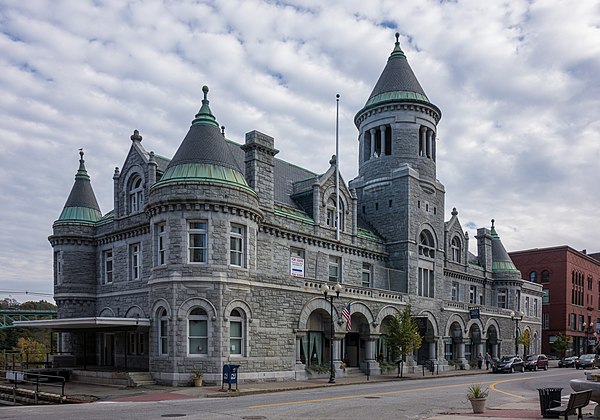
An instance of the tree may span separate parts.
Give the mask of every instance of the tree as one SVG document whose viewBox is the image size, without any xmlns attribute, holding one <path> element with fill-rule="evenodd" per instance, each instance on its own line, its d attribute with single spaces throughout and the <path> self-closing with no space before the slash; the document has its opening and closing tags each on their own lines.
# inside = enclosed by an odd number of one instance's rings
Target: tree
<svg viewBox="0 0 600 420">
<path fill-rule="evenodd" d="M 386 337 L 388 348 L 394 360 L 400 359 L 404 362 L 407 354 L 411 354 L 415 350 L 419 349 L 422 344 L 422 336 L 420 335 L 418 326 L 415 319 L 411 315 L 411 310 L 410 305 L 407 305 L 402 312 L 398 312 L 394 317 L 390 319 L 387 326 Z"/>
<path fill-rule="evenodd" d="M 524 347 L 524 351 L 525 355 L 529 354 L 529 350 L 531 346 L 532 339 L 531 334 L 529 329 L 526 329 L 517 340 L 517 343 L 523 345 Z"/>
<path fill-rule="evenodd" d="M 571 341 L 569 337 L 564 334 L 561 334 L 557 335 L 555 340 L 552 344 L 553 349 L 558 352 L 562 356 L 560 357 L 565 357 L 566 352 L 571 346 Z"/>
</svg>

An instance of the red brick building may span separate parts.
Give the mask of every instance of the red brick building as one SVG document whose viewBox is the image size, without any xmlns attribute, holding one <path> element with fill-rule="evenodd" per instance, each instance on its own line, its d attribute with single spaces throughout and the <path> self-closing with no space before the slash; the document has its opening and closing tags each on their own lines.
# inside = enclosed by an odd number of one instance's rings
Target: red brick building
<svg viewBox="0 0 600 420">
<path fill-rule="evenodd" d="M 571 340 L 571 349 L 567 351 L 567 355 L 578 355 L 597 351 L 596 345 L 600 331 L 600 254 L 587 254 L 585 250 L 581 252 L 567 246 L 559 246 L 547 248 L 526 250 L 509 253 L 512 260 L 525 279 L 542 284 L 544 294 L 542 304 L 542 352 L 549 354 L 557 354 L 551 345 L 558 334 L 566 334 Z M 589 341 L 586 347 L 586 337 Z"/>
</svg>

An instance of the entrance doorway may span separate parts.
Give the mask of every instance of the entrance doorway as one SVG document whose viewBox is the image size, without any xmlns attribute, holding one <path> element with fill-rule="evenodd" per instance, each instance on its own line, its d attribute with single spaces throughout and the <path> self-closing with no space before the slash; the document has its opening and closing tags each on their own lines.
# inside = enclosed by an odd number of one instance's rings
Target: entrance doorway
<svg viewBox="0 0 600 420">
<path fill-rule="evenodd" d="M 102 366 L 115 366 L 115 353 L 114 355 L 115 339 L 114 334 L 110 333 L 103 334 L 102 353 Z"/>
<path fill-rule="evenodd" d="M 350 333 L 352 332 L 346 334 L 345 341 L 345 353 L 344 358 L 347 357 L 348 367 L 358 367 L 360 364 L 360 338 L 359 333 Z"/>
</svg>

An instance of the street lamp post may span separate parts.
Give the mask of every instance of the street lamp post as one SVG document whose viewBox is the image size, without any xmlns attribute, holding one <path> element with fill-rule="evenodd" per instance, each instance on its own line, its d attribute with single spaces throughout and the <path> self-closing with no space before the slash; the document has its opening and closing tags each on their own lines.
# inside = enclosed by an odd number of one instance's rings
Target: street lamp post
<svg viewBox="0 0 600 420">
<path fill-rule="evenodd" d="M 518 354 L 518 325 L 519 321 L 523 319 L 523 313 L 519 311 L 511 311 L 511 319 L 515 321 L 515 356 L 519 355 Z"/>
<path fill-rule="evenodd" d="M 585 337 L 584 345 L 583 350 L 584 350 L 584 354 L 588 354 L 588 350 L 589 342 L 588 340 L 589 328 L 586 322 L 583 322 L 583 326 Z"/>
<path fill-rule="evenodd" d="M 335 371 L 334 360 L 333 347 L 334 329 L 333 312 L 334 314 L 333 304 L 334 294 L 329 292 L 335 292 L 335 297 L 339 299 L 339 295 L 342 288 L 340 284 L 336 283 L 331 289 L 328 285 L 324 285 L 323 292 L 326 301 L 329 294 L 330 308 L 330 320 L 331 318 L 330 327 L 330 378 L 328 382 L 333 384 L 335 381 L 336 372 Z"/>
</svg>

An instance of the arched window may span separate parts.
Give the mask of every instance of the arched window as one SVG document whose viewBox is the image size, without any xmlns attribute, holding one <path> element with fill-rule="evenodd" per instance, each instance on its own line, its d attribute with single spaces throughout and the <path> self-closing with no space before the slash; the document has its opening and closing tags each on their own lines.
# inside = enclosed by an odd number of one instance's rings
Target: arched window
<svg viewBox="0 0 600 420">
<path fill-rule="evenodd" d="M 543 270 L 541 273 L 541 281 L 542 283 L 546 283 L 550 281 L 550 274 L 548 270 Z"/>
<path fill-rule="evenodd" d="M 159 355 L 168 355 L 168 317 L 167 310 L 163 308 L 162 310 L 159 310 L 158 337 L 159 337 L 158 344 L 159 346 L 158 351 Z"/>
<path fill-rule="evenodd" d="M 327 226 L 333 227 L 337 227 L 336 214 L 336 202 L 335 195 L 332 195 L 327 201 L 327 205 L 326 222 Z M 344 231 L 344 208 L 342 200 L 339 200 L 339 205 L 340 209 L 339 213 L 340 225 L 340 231 Z"/>
<path fill-rule="evenodd" d="M 455 236 L 452 240 L 451 245 L 452 257 L 452 261 L 459 263 L 461 262 L 461 243 L 459 238 Z"/>
<path fill-rule="evenodd" d="M 136 213 L 142 211 L 143 207 L 143 189 L 142 178 L 136 175 L 132 179 L 130 183 L 129 194 L 129 203 L 130 213 Z"/>
<path fill-rule="evenodd" d="M 188 326 L 189 324 L 188 333 L 188 353 L 191 355 L 202 355 L 208 354 L 208 318 L 205 310 L 197 307 L 191 311 L 188 317 Z"/>
<path fill-rule="evenodd" d="M 239 309 L 233 309 L 230 314 L 230 354 L 233 356 L 245 356 L 245 342 L 244 338 L 245 334 L 245 324 L 243 314 Z"/>
<path fill-rule="evenodd" d="M 535 271 L 531 271 L 529 275 L 529 279 L 530 281 L 535 283 L 537 280 L 537 272 Z"/>
<path fill-rule="evenodd" d="M 435 283 L 434 278 L 434 268 L 435 246 L 434 240 L 432 235 L 428 230 L 424 230 L 420 233 L 419 240 L 419 252 L 417 294 L 421 296 L 434 298 Z"/>
</svg>

